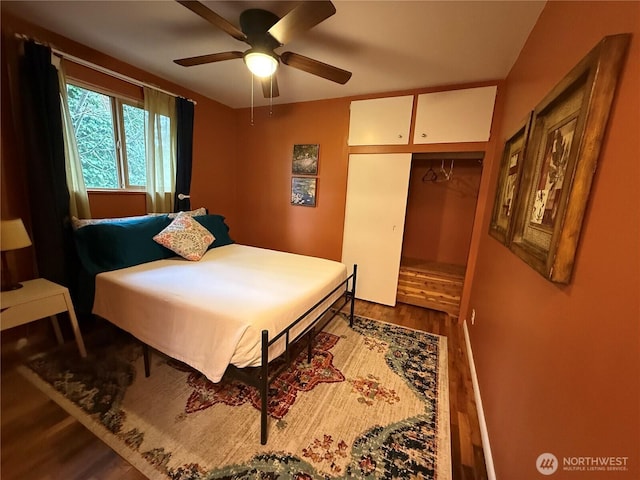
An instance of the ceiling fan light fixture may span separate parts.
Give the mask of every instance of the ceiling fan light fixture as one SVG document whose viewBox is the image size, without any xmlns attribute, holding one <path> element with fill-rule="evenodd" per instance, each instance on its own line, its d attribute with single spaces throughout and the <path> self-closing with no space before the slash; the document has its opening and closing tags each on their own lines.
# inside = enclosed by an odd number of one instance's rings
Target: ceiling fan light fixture
<svg viewBox="0 0 640 480">
<path fill-rule="evenodd" d="M 276 72 L 278 65 L 278 60 L 273 55 L 266 53 L 253 50 L 249 50 L 244 55 L 244 62 L 252 73 L 256 76 L 263 78 L 269 77 Z"/>
</svg>

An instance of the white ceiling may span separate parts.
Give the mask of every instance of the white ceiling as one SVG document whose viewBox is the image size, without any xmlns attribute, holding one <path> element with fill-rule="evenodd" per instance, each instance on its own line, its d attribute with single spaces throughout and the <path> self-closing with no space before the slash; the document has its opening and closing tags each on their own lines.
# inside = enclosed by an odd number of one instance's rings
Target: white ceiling
<svg viewBox="0 0 640 480">
<path fill-rule="evenodd" d="M 277 70 L 280 95 L 273 103 L 288 103 L 498 79 L 505 78 L 523 46 L 544 5 L 545 1 L 334 1 L 337 13 L 275 52 L 292 51 L 353 72 L 351 80 L 343 86 L 284 65 Z M 173 63 L 173 59 L 232 50 L 245 51 L 250 46 L 234 39 L 175 1 L 2 1 L 2 9 L 33 23 L 185 87 L 234 108 L 250 106 L 251 77 L 242 60 L 238 59 L 192 67 L 182 67 Z M 273 1 L 203 1 L 206 6 L 237 26 L 240 13 L 247 8 L 263 8 L 282 17 L 299 2 Z M 267 105 L 256 82 L 256 105 Z"/>
</svg>

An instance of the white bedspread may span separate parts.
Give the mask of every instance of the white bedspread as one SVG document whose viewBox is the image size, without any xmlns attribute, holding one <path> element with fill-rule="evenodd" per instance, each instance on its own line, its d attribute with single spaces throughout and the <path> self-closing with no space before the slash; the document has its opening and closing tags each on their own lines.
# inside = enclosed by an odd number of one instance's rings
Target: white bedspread
<svg viewBox="0 0 640 480">
<path fill-rule="evenodd" d="M 346 267 L 341 262 L 233 244 L 209 250 L 200 262 L 191 262 L 178 257 L 99 274 L 96 278 L 96 290 L 93 312 L 125 330 L 152 347 L 197 369 L 214 382 L 219 382 L 229 363 L 240 367 L 261 365 L 261 330 L 268 330 L 270 339 L 301 315 L 343 281 L 347 275 Z M 284 351 L 283 342 L 278 342 L 269 349 L 269 358 L 273 359 Z M 343 290 L 343 288 L 322 306 L 327 307 Z M 294 337 L 303 327 L 293 331 Z"/>
</svg>

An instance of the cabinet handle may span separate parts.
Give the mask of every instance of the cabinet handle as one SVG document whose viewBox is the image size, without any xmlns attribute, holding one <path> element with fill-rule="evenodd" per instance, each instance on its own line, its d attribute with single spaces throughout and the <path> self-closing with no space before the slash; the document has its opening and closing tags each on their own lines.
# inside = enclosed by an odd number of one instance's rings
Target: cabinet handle
<svg viewBox="0 0 640 480">
<path fill-rule="evenodd" d="M 402 138 L 403 137 L 402 134 L 398 134 L 398 138 Z"/>
<path fill-rule="evenodd" d="M 426 138 L 427 136 L 427 134 L 426 133 L 422 133 L 421 136 L 422 138 Z"/>
</svg>

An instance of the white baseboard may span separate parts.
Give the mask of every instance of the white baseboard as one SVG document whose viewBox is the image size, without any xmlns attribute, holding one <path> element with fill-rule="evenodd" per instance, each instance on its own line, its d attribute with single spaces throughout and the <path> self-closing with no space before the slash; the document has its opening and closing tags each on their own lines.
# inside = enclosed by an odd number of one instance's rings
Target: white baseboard
<svg viewBox="0 0 640 480">
<path fill-rule="evenodd" d="M 487 471 L 488 480 L 496 480 L 495 472 L 487 428 L 480 392 L 475 365 L 472 351 L 468 329 L 466 319 L 463 323 L 463 327 L 472 382 L 480 429 L 483 449 Z"/>
</svg>

